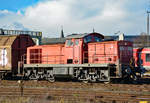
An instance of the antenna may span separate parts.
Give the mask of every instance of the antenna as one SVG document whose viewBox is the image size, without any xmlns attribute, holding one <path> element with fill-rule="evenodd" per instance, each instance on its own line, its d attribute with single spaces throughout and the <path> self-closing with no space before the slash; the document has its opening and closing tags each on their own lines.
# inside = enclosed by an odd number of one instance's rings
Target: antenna
<svg viewBox="0 0 150 103">
<path fill-rule="evenodd" d="M 64 38 L 63 26 L 61 26 L 61 37 L 59 38 Z"/>
<path fill-rule="evenodd" d="M 95 33 L 95 29 L 93 27 L 93 33 Z"/>
</svg>

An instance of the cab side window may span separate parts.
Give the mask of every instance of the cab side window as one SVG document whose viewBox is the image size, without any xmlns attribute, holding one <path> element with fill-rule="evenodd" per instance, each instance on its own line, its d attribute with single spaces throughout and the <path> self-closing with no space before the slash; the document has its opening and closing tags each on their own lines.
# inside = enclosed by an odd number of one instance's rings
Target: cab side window
<svg viewBox="0 0 150 103">
<path fill-rule="evenodd" d="M 88 43 L 92 41 L 92 36 L 88 35 L 90 36 L 85 37 L 84 39 L 84 43 Z"/>
<path fill-rule="evenodd" d="M 73 46 L 73 44 L 72 40 L 67 40 L 67 44 L 68 48 L 69 46 Z"/>
<path fill-rule="evenodd" d="M 75 45 L 78 45 L 79 44 L 79 40 L 77 38 L 75 41 Z"/>
<path fill-rule="evenodd" d="M 95 42 L 99 42 L 103 40 L 102 39 L 96 36 L 94 36 L 94 40 Z"/>
</svg>

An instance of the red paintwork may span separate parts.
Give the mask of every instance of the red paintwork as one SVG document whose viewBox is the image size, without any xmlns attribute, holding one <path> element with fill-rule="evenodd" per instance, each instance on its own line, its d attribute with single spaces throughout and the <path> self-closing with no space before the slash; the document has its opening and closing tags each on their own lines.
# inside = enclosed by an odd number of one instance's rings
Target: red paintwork
<svg viewBox="0 0 150 103">
<path fill-rule="evenodd" d="M 144 68 L 145 66 L 145 69 L 149 69 L 150 67 L 150 61 L 146 61 L 146 54 L 150 54 L 150 48 L 134 48 L 133 52 L 134 50 L 133 55 L 135 59 L 135 62 L 136 66 L 140 65 L 140 62 Z"/>
<path fill-rule="evenodd" d="M 65 52 L 64 51 L 65 59 L 65 64 L 70 64 L 66 61 L 70 59 L 71 60 L 72 59 L 73 60 L 71 64 L 82 64 L 82 56 L 83 46 L 82 48 L 83 44 L 83 39 L 70 39 L 73 43 L 74 45 L 69 46 L 67 45 L 68 39 L 65 44 L 65 50 L 64 48 Z M 77 40 L 79 42 L 78 45 L 75 45 L 75 40 Z"/>
<path fill-rule="evenodd" d="M 84 43 L 84 37 L 80 37 L 82 38 L 68 38 L 65 43 L 66 44 L 61 44 L 45 45 L 29 47 L 27 51 L 27 64 L 37 63 L 46 64 L 80 64 L 84 63 L 85 60 L 83 59 L 87 59 L 88 61 L 88 50 L 87 43 Z M 96 41 L 94 39 L 95 36 L 103 39 L 103 37 L 100 33 L 100 35 L 97 33 L 90 33 L 92 34 L 87 35 L 92 37 L 91 42 L 92 42 Z M 71 43 L 71 45 L 68 45 L 68 41 L 72 42 Z"/>
<path fill-rule="evenodd" d="M 76 38 L 67 38 L 65 44 L 61 44 L 45 45 L 29 47 L 27 51 L 27 64 L 37 63 L 42 64 L 74 64 L 93 63 L 111 63 L 116 64 L 118 61 L 122 63 L 127 64 L 129 63 L 129 61 L 133 55 L 132 47 L 132 43 L 131 42 L 123 41 L 110 41 L 100 42 L 96 42 L 96 39 L 93 37 L 97 37 L 102 39 L 104 38 L 97 34 L 99 33 L 91 33 L 91 34 L 84 36 L 86 37 Z M 89 43 L 85 42 L 85 38 L 87 37 L 90 36 L 91 40 Z M 32 50 L 34 49 L 35 51 Z"/>
<path fill-rule="evenodd" d="M 87 36 L 86 36 L 82 38 L 76 38 L 68 39 L 65 44 L 65 53 L 64 51 L 65 57 L 65 64 L 70 64 L 66 61 L 69 59 L 71 60 L 72 58 L 72 64 L 79 64 L 88 63 L 88 46 L 87 44 L 89 43 L 84 43 L 84 40 Z M 97 33 L 92 33 L 88 35 L 89 36 L 91 36 L 91 42 L 95 42 L 94 36 L 95 37 L 97 37 L 103 39 L 103 37 L 100 33 L 100 35 Z M 71 40 L 74 45 L 68 46 L 67 45 L 68 40 Z M 80 41 L 79 42 L 78 45 L 76 45 L 76 40 Z"/>
<path fill-rule="evenodd" d="M 32 64 L 36 63 L 37 65 L 37 63 L 42 64 L 64 64 L 64 53 L 63 55 L 64 44 L 55 44 L 51 45 L 44 45 L 29 47 L 27 50 L 27 64 Z"/>
<path fill-rule="evenodd" d="M 131 42 L 123 41 L 108 41 L 104 42 L 90 43 L 88 45 L 88 51 L 89 63 L 97 63 L 101 64 L 106 63 L 116 64 L 118 61 L 118 60 L 123 64 L 127 64 L 131 58 L 132 56 L 132 44 Z"/>
</svg>

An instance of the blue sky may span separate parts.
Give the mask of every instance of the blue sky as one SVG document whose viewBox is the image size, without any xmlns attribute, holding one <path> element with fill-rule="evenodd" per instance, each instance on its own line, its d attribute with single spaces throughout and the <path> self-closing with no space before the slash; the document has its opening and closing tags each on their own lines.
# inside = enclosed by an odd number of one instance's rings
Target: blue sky
<svg viewBox="0 0 150 103">
<path fill-rule="evenodd" d="M 0 0 L 0 10 L 5 10 L 6 9 L 10 11 L 17 12 L 17 11 L 25 8 L 32 5 L 34 5 L 40 0 Z"/>
<path fill-rule="evenodd" d="M 0 0 L 0 28 L 9 29 L 30 30 L 41 31 L 43 32 L 43 36 L 54 37 L 59 37 L 60 33 L 62 24 L 63 26 L 65 34 L 65 35 L 69 35 L 71 33 L 83 33 L 92 32 L 92 31 L 94 27 L 95 31 L 101 33 L 105 35 L 112 35 L 116 32 L 119 31 L 127 35 L 133 34 L 134 35 L 140 35 L 140 33 L 145 32 L 146 32 L 146 15 L 147 17 L 146 11 L 150 9 L 150 0 L 79 0 L 25 0 Z"/>
</svg>

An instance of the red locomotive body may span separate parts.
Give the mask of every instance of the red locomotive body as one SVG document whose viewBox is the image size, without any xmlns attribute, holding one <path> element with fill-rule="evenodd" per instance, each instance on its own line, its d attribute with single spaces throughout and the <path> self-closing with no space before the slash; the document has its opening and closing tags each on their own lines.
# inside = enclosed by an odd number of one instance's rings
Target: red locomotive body
<svg viewBox="0 0 150 103">
<path fill-rule="evenodd" d="M 96 40 L 100 42 L 104 37 L 103 36 L 103 35 L 96 33 L 92 33 L 90 34 L 83 34 L 79 36 L 74 34 L 67 37 L 65 44 L 58 44 L 44 45 L 29 47 L 27 50 L 27 64 L 79 64 L 88 63 L 88 42 L 95 42 Z"/>
<path fill-rule="evenodd" d="M 29 47 L 27 51 L 27 64 L 24 65 L 25 76 L 29 78 L 30 79 L 42 79 L 44 78 L 51 81 L 54 81 L 55 77 L 60 76 L 68 76 L 83 81 L 110 81 L 111 78 L 123 78 L 129 75 L 130 67 L 129 61 L 132 57 L 133 53 L 132 48 L 132 43 L 127 41 L 106 41 L 104 40 L 104 36 L 98 33 L 91 33 L 87 34 L 81 34 L 79 35 L 75 34 L 67 36 L 64 44 L 61 44 L 45 45 Z"/>
<path fill-rule="evenodd" d="M 64 64 L 64 56 L 63 52 L 64 44 L 54 44 L 52 45 L 44 45 L 29 47 L 27 50 L 27 64 Z"/>
<path fill-rule="evenodd" d="M 130 60 L 133 56 L 132 44 L 131 42 L 123 41 L 105 41 L 107 42 L 89 43 L 88 46 L 89 63 L 97 63 L 102 64 L 107 63 L 116 64 L 116 66 L 118 62 L 121 62 L 121 64 L 128 64 Z"/>
<path fill-rule="evenodd" d="M 104 37 L 103 35 L 96 33 L 92 33 L 88 34 L 81 34 L 79 35 L 75 34 L 68 36 L 65 44 L 65 60 L 66 62 L 64 63 L 69 64 L 79 64 L 88 63 L 88 43 L 93 42 L 101 42 Z"/>
</svg>

